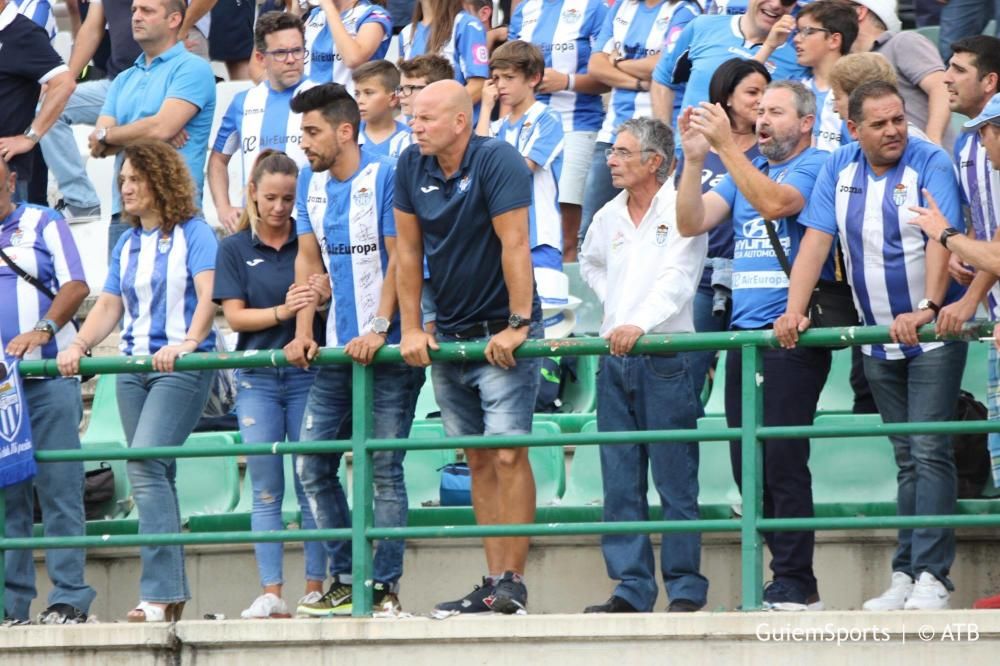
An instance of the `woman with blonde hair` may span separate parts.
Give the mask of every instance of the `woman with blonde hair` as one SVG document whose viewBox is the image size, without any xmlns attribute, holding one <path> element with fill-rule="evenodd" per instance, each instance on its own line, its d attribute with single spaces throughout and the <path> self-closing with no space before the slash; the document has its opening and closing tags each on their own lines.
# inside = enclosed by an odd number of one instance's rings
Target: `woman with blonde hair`
<svg viewBox="0 0 1000 666">
<path fill-rule="evenodd" d="M 214 350 L 213 316 L 216 308 L 211 299 L 217 244 L 215 235 L 194 206 L 194 184 L 182 158 L 175 149 L 163 142 L 145 141 L 123 148 L 124 159 L 119 177 L 124 220 L 132 225 L 115 243 L 104 289 L 69 348 L 59 353 L 57 360 L 60 372 L 68 377 L 79 373 L 79 359 L 121 324 L 120 349 L 125 356 L 152 355 L 153 373 L 117 374 L 117 400 L 122 426 L 130 449 L 182 445 L 201 416 L 209 394 L 213 373 L 204 371 L 174 372 L 175 360 L 190 352 Z M 141 550 L 140 603 L 127 615 L 130 622 L 177 621 L 190 594 L 185 571 L 183 546 L 142 546 Z M 181 522 L 175 482 L 176 459 L 129 460 L 127 470 L 139 516 L 139 534 L 180 533 Z"/>
<path fill-rule="evenodd" d="M 230 327 L 238 333 L 237 350 L 280 349 L 294 338 L 296 313 L 316 297 L 310 287 L 294 285 L 294 267 L 298 246 L 293 217 L 298 169 L 294 161 L 285 153 L 265 149 L 256 160 L 247 185 L 246 202 L 236 233 L 221 242 L 217 261 L 214 299 L 221 304 Z M 236 409 L 243 443 L 297 441 L 306 401 L 316 370 L 291 367 L 238 369 Z M 282 505 L 285 492 L 284 455 L 253 455 L 246 460 L 252 491 L 251 528 L 255 531 L 283 530 Z M 262 592 L 242 614 L 245 619 L 291 617 L 283 597 L 282 542 L 254 544 Z M 312 603 L 321 597 L 327 559 L 323 543 L 313 541 L 305 543 L 306 595 L 299 603 Z M 302 526 L 307 529 L 315 528 L 315 520 L 296 474 L 293 485 L 302 513 Z M 323 341 L 324 326 L 318 319 L 313 329 L 317 340 Z"/>
</svg>

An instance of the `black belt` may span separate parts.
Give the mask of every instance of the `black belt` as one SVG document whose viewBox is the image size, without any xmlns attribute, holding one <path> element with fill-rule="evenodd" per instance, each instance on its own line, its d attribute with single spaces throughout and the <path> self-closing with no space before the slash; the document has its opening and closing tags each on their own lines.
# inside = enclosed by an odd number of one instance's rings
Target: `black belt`
<svg viewBox="0 0 1000 666">
<path fill-rule="evenodd" d="M 446 335 L 459 339 L 470 339 L 486 337 L 497 334 L 509 326 L 508 320 L 490 320 L 476 323 L 458 331 L 452 333 L 442 332 Z"/>
</svg>

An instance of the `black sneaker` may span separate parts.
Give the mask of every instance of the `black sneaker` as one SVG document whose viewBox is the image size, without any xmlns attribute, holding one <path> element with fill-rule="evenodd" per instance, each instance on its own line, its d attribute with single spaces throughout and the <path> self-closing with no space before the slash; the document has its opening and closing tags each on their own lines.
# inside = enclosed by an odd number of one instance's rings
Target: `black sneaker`
<svg viewBox="0 0 1000 666">
<path fill-rule="evenodd" d="M 687 599 L 679 598 L 670 601 L 667 611 L 669 613 L 689 613 L 699 611 L 703 606 Z"/>
<path fill-rule="evenodd" d="M 352 586 L 335 579 L 326 593 L 316 602 L 297 605 L 297 616 L 318 617 L 350 616 L 352 612 Z"/>
<path fill-rule="evenodd" d="M 629 602 L 620 597 L 612 595 L 605 603 L 596 605 L 589 606 L 584 609 L 584 613 L 638 613 L 640 611 L 632 606 Z"/>
<path fill-rule="evenodd" d="M 493 610 L 505 614 L 526 614 L 527 590 L 520 576 L 508 570 L 502 576 L 495 586 Z"/>
<path fill-rule="evenodd" d="M 793 584 L 781 579 L 776 579 L 765 586 L 763 593 L 763 602 L 762 606 L 764 610 L 788 611 L 822 610 L 822 604 L 816 594 L 809 598 L 804 594 Z"/>
<path fill-rule="evenodd" d="M 481 585 L 475 585 L 473 591 L 458 600 L 444 602 L 437 604 L 430 616 L 436 619 L 442 619 L 461 614 L 484 614 L 493 612 L 494 597 L 495 587 L 488 579 L 484 577 Z"/>
<path fill-rule="evenodd" d="M 62 603 L 57 603 L 51 605 L 44 611 L 37 616 L 37 624 L 78 624 L 85 623 L 88 618 L 88 614 L 68 604 Z"/>
</svg>

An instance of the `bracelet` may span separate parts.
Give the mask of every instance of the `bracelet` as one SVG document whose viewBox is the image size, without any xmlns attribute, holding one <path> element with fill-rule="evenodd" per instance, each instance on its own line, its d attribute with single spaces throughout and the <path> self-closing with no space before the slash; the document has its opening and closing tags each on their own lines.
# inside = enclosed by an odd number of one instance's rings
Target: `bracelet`
<svg viewBox="0 0 1000 666">
<path fill-rule="evenodd" d="M 279 307 L 280 306 L 277 305 L 273 306 L 273 312 L 276 323 L 280 324 L 282 321 L 279 316 Z"/>
<path fill-rule="evenodd" d="M 642 79 L 636 78 L 635 89 L 635 90 L 640 92 L 642 91 L 641 80 Z"/>
<path fill-rule="evenodd" d="M 565 90 L 570 91 L 574 90 L 575 80 L 575 74 L 567 74 L 567 82 Z"/>
<path fill-rule="evenodd" d="M 75 345 L 81 347 L 85 355 L 92 347 L 81 338 L 77 337 L 71 342 L 71 346 Z"/>
<path fill-rule="evenodd" d="M 197 339 L 191 337 L 187 337 L 182 341 L 181 345 L 182 344 L 189 341 L 194 342 L 196 347 L 201 344 L 201 341 Z"/>
</svg>

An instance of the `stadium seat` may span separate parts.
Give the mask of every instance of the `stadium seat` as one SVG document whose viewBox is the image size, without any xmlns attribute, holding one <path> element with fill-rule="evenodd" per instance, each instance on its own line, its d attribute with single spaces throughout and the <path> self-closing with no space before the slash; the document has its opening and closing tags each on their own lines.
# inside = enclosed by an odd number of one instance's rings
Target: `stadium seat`
<svg viewBox="0 0 1000 666">
<path fill-rule="evenodd" d="M 456 461 L 456 454 L 454 446 L 437 450 L 416 450 L 408 451 L 404 460 L 404 471 L 409 507 L 415 508 L 438 502 L 440 493 L 440 468 Z M 443 426 L 439 423 L 422 423 L 412 425 L 410 439 L 440 439 L 443 446 L 448 446 Z"/>
<path fill-rule="evenodd" d="M 726 351 L 720 351 L 711 385 L 709 397 L 704 407 L 704 412 L 706 416 L 724 416 L 725 412 Z"/>
<path fill-rule="evenodd" d="M 600 358 L 599 356 L 576 356 L 575 373 L 576 377 L 564 376 L 560 390 L 561 405 L 559 409 L 560 413 L 592 413 L 596 410 L 597 396 L 596 376 Z"/>
<path fill-rule="evenodd" d="M 87 428 L 80 440 L 86 445 L 98 442 L 120 442 L 124 445 L 125 437 L 119 417 L 116 393 L 116 375 L 111 374 L 97 376 L 94 396 L 92 401 L 90 417 Z"/>
<path fill-rule="evenodd" d="M 741 497 L 733 476 L 730 456 L 729 441 L 700 441 L 699 446 L 699 502 L 701 517 L 706 518 L 729 518 L 732 506 L 741 503 Z M 724 417 L 702 417 L 698 422 L 698 429 L 725 428 L 727 424 Z"/>
<path fill-rule="evenodd" d="M 989 369 L 988 361 L 990 344 L 973 341 L 968 344 L 968 354 L 962 379 L 961 388 L 972 394 L 982 403 L 986 405 L 986 399 Z"/>
<path fill-rule="evenodd" d="M 564 494 L 566 481 L 564 448 L 560 445 L 533 447 L 529 448 L 529 458 L 535 480 L 536 490 L 536 505 L 543 506 L 554 503 Z M 533 423 L 532 435 L 544 436 L 561 435 L 561 430 L 554 422 L 537 421 Z"/>
<path fill-rule="evenodd" d="M 852 355 L 851 348 L 837 350 L 833 350 L 831 368 L 817 404 L 817 413 L 851 413 L 854 405 L 854 394 L 850 384 L 850 375 L 852 363 Z"/>
<path fill-rule="evenodd" d="M 601 506 L 603 502 L 603 488 L 598 445 L 576 445 L 569 471 L 566 490 L 560 503 L 564 506 Z M 581 430 L 582 433 L 593 433 L 598 432 L 596 419 L 585 424 Z"/>
<path fill-rule="evenodd" d="M 935 25 L 933 26 L 926 26 L 915 29 L 917 33 L 922 35 L 932 42 L 936 48 L 939 42 L 940 26 Z"/>
<path fill-rule="evenodd" d="M 182 521 L 186 522 L 191 516 L 198 515 L 227 513 L 236 506 L 240 498 L 240 482 L 236 455 L 224 457 L 192 458 L 181 458 L 177 460 L 176 486 Z M 232 440 L 223 433 L 201 433 L 188 439 L 183 446 L 188 447 L 201 447 L 222 444 L 232 444 Z"/>
<path fill-rule="evenodd" d="M 812 438 L 809 467 L 812 475 L 813 495 L 817 515 L 866 515 L 894 513 L 897 490 L 897 469 L 891 443 L 886 436 Z M 814 425 L 868 425 L 875 426 L 881 423 L 881 417 L 876 414 L 858 415 L 821 415 L 816 417 Z"/>
<path fill-rule="evenodd" d="M 418 396 L 415 412 L 415 420 L 419 421 L 430 418 L 437 418 L 439 410 L 436 402 L 430 368 L 426 368 L 426 379 Z"/>
<path fill-rule="evenodd" d="M 582 302 L 575 311 L 576 323 L 573 331 L 575 335 L 598 335 L 603 317 L 603 307 L 596 295 L 583 280 L 580 274 L 579 263 L 567 263 L 563 264 L 563 270 L 569 279 L 569 291 L 571 295 L 581 298 Z"/>
</svg>

